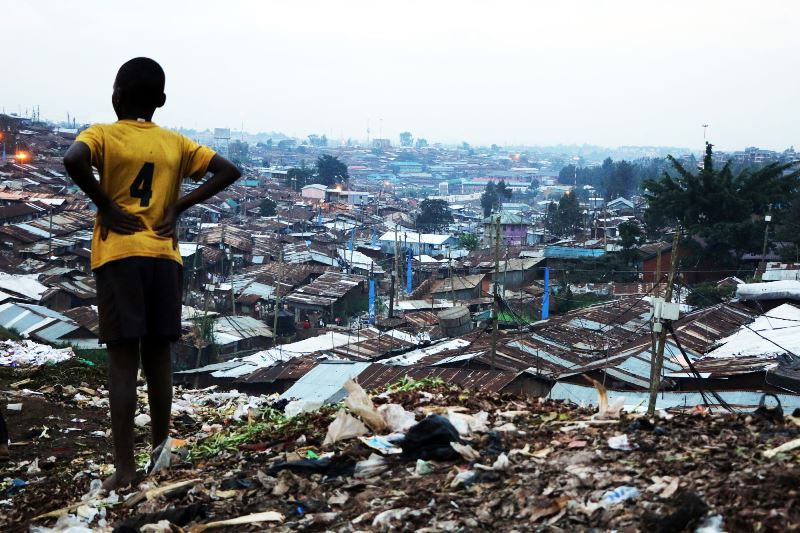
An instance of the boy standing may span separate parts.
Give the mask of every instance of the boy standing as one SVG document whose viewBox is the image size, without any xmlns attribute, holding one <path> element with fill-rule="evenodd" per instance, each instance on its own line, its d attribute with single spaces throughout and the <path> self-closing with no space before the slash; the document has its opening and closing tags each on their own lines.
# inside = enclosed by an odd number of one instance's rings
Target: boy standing
<svg viewBox="0 0 800 533">
<path fill-rule="evenodd" d="M 97 286 L 100 340 L 107 344 L 109 356 L 109 393 L 114 453 L 115 473 L 105 481 L 104 488 L 111 489 L 131 484 L 135 475 L 133 422 L 136 406 L 136 381 L 140 360 L 148 386 L 153 449 L 168 437 L 172 398 L 172 377 L 170 343 L 180 337 L 182 262 L 177 246 L 176 222 L 179 215 L 188 208 L 213 196 L 240 178 L 240 171 L 223 157 L 179 134 L 159 127 L 151 121 L 155 110 L 165 104 L 165 74 L 157 62 L 147 58 L 135 58 L 121 65 L 113 85 L 112 104 L 118 119 L 116 123 L 93 125 L 79 135 L 64 157 L 64 165 L 69 175 L 97 206 L 92 245 L 91 267 L 95 274 Z M 213 176 L 191 193 L 179 198 L 182 179 L 189 177 L 199 181 L 209 171 Z M 93 177 L 92 166 L 99 170 L 100 182 Z"/>
</svg>

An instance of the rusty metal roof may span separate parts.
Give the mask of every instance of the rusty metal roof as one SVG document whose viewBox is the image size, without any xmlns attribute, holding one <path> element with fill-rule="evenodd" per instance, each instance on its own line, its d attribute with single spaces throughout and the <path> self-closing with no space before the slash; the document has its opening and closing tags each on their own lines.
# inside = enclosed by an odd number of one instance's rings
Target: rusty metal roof
<svg viewBox="0 0 800 533">
<path fill-rule="evenodd" d="M 289 303 L 322 306 L 330 306 L 343 297 L 350 291 L 363 284 L 366 279 L 362 276 L 332 272 L 326 272 L 309 284 L 299 288 L 286 297 L 285 301 Z"/>
<path fill-rule="evenodd" d="M 375 363 L 363 370 L 357 378 L 358 383 L 366 390 L 382 388 L 405 377 L 417 380 L 429 378 L 438 378 L 449 384 L 456 384 L 473 391 L 499 392 L 513 381 L 520 374 L 509 372 L 418 366 L 393 366 Z"/>
<path fill-rule="evenodd" d="M 271 383 L 278 380 L 296 380 L 300 378 L 320 363 L 313 357 L 301 356 L 284 362 L 280 362 L 273 366 L 260 369 L 249 375 L 237 381 L 251 384 L 258 383 Z"/>
</svg>

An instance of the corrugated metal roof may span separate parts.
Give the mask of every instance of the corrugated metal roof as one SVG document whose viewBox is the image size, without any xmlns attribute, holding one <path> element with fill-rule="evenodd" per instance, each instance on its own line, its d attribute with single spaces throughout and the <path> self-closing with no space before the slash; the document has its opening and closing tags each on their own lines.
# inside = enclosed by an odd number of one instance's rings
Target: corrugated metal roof
<svg viewBox="0 0 800 533">
<path fill-rule="evenodd" d="M 429 367 L 423 366 L 393 366 L 376 363 L 371 365 L 359 374 L 357 382 L 366 390 L 382 388 L 405 377 L 417 380 L 429 378 L 438 378 L 449 384 L 455 384 L 471 390 L 485 392 L 499 392 L 517 377 L 519 373 L 479 370 Z"/>
<path fill-rule="evenodd" d="M 334 403 L 340 401 L 346 394 L 342 387 L 348 379 L 355 378 L 370 365 L 369 363 L 342 361 L 327 361 L 321 363 L 303 376 L 289 389 L 281 395 L 281 399 L 296 399 L 326 403 Z"/>
</svg>

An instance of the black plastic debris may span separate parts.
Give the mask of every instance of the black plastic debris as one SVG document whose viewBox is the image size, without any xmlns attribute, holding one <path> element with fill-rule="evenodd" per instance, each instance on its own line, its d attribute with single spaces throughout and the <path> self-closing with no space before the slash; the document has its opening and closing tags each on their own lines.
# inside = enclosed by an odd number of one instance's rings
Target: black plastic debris
<svg viewBox="0 0 800 533">
<path fill-rule="evenodd" d="M 396 442 L 403 449 L 402 457 L 411 460 L 417 459 L 430 460 L 458 460 L 462 456 L 450 446 L 450 442 L 461 442 L 458 432 L 448 419 L 439 415 L 430 415 L 409 429 L 404 439 Z"/>
</svg>

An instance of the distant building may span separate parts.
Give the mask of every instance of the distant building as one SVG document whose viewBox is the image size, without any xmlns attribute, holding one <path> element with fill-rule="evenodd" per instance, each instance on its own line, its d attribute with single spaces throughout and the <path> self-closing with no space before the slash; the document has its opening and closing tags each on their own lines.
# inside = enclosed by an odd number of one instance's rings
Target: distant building
<svg viewBox="0 0 800 533">
<path fill-rule="evenodd" d="M 448 250 L 456 245 L 458 241 L 453 235 L 431 234 L 421 234 L 416 232 L 404 230 L 398 230 L 397 234 L 400 250 L 411 250 L 412 254 L 416 256 L 423 254 L 434 256 L 445 254 Z M 379 244 L 384 252 L 394 254 L 395 248 L 395 231 L 389 231 L 380 236 L 378 240 Z"/>
<path fill-rule="evenodd" d="M 324 198 L 326 202 L 341 203 L 352 205 L 367 205 L 372 195 L 369 193 L 361 191 L 353 191 L 334 189 L 325 189 L 325 196 Z"/>
<path fill-rule="evenodd" d="M 384 138 L 377 138 L 372 140 L 372 147 L 378 149 L 387 149 L 391 147 L 391 143 L 390 139 Z"/>
<path fill-rule="evenodd" d="M 438 187 L 439 193 L 437 193 L 441 196 L 448 196 L 449 194 L 449 186 L 448 182 L 441 182 Z"/>
<path fill-rule="evenodd" d="M 527 240 L 527 235 L 530 225 L 521 215 L 514 213 L 502 213 L 500 216 L 500 228 L 501 244 L 508 246 L 520 246 L 526 244 Z M 495 229 L 497 215 L 493 215 L 484 219 L 484 238 L 487 246 L 494 246 L 495 242 L 496 228 Z"/>
<path fill-rule="evenodd" d="M 310 184 L 303 187 L 301 191 L 301 196 L 306 199 L 317 202 L 321 202 L 325 200 L 326 196 L 327 186 L 320 184 Z"/>
</svg>

